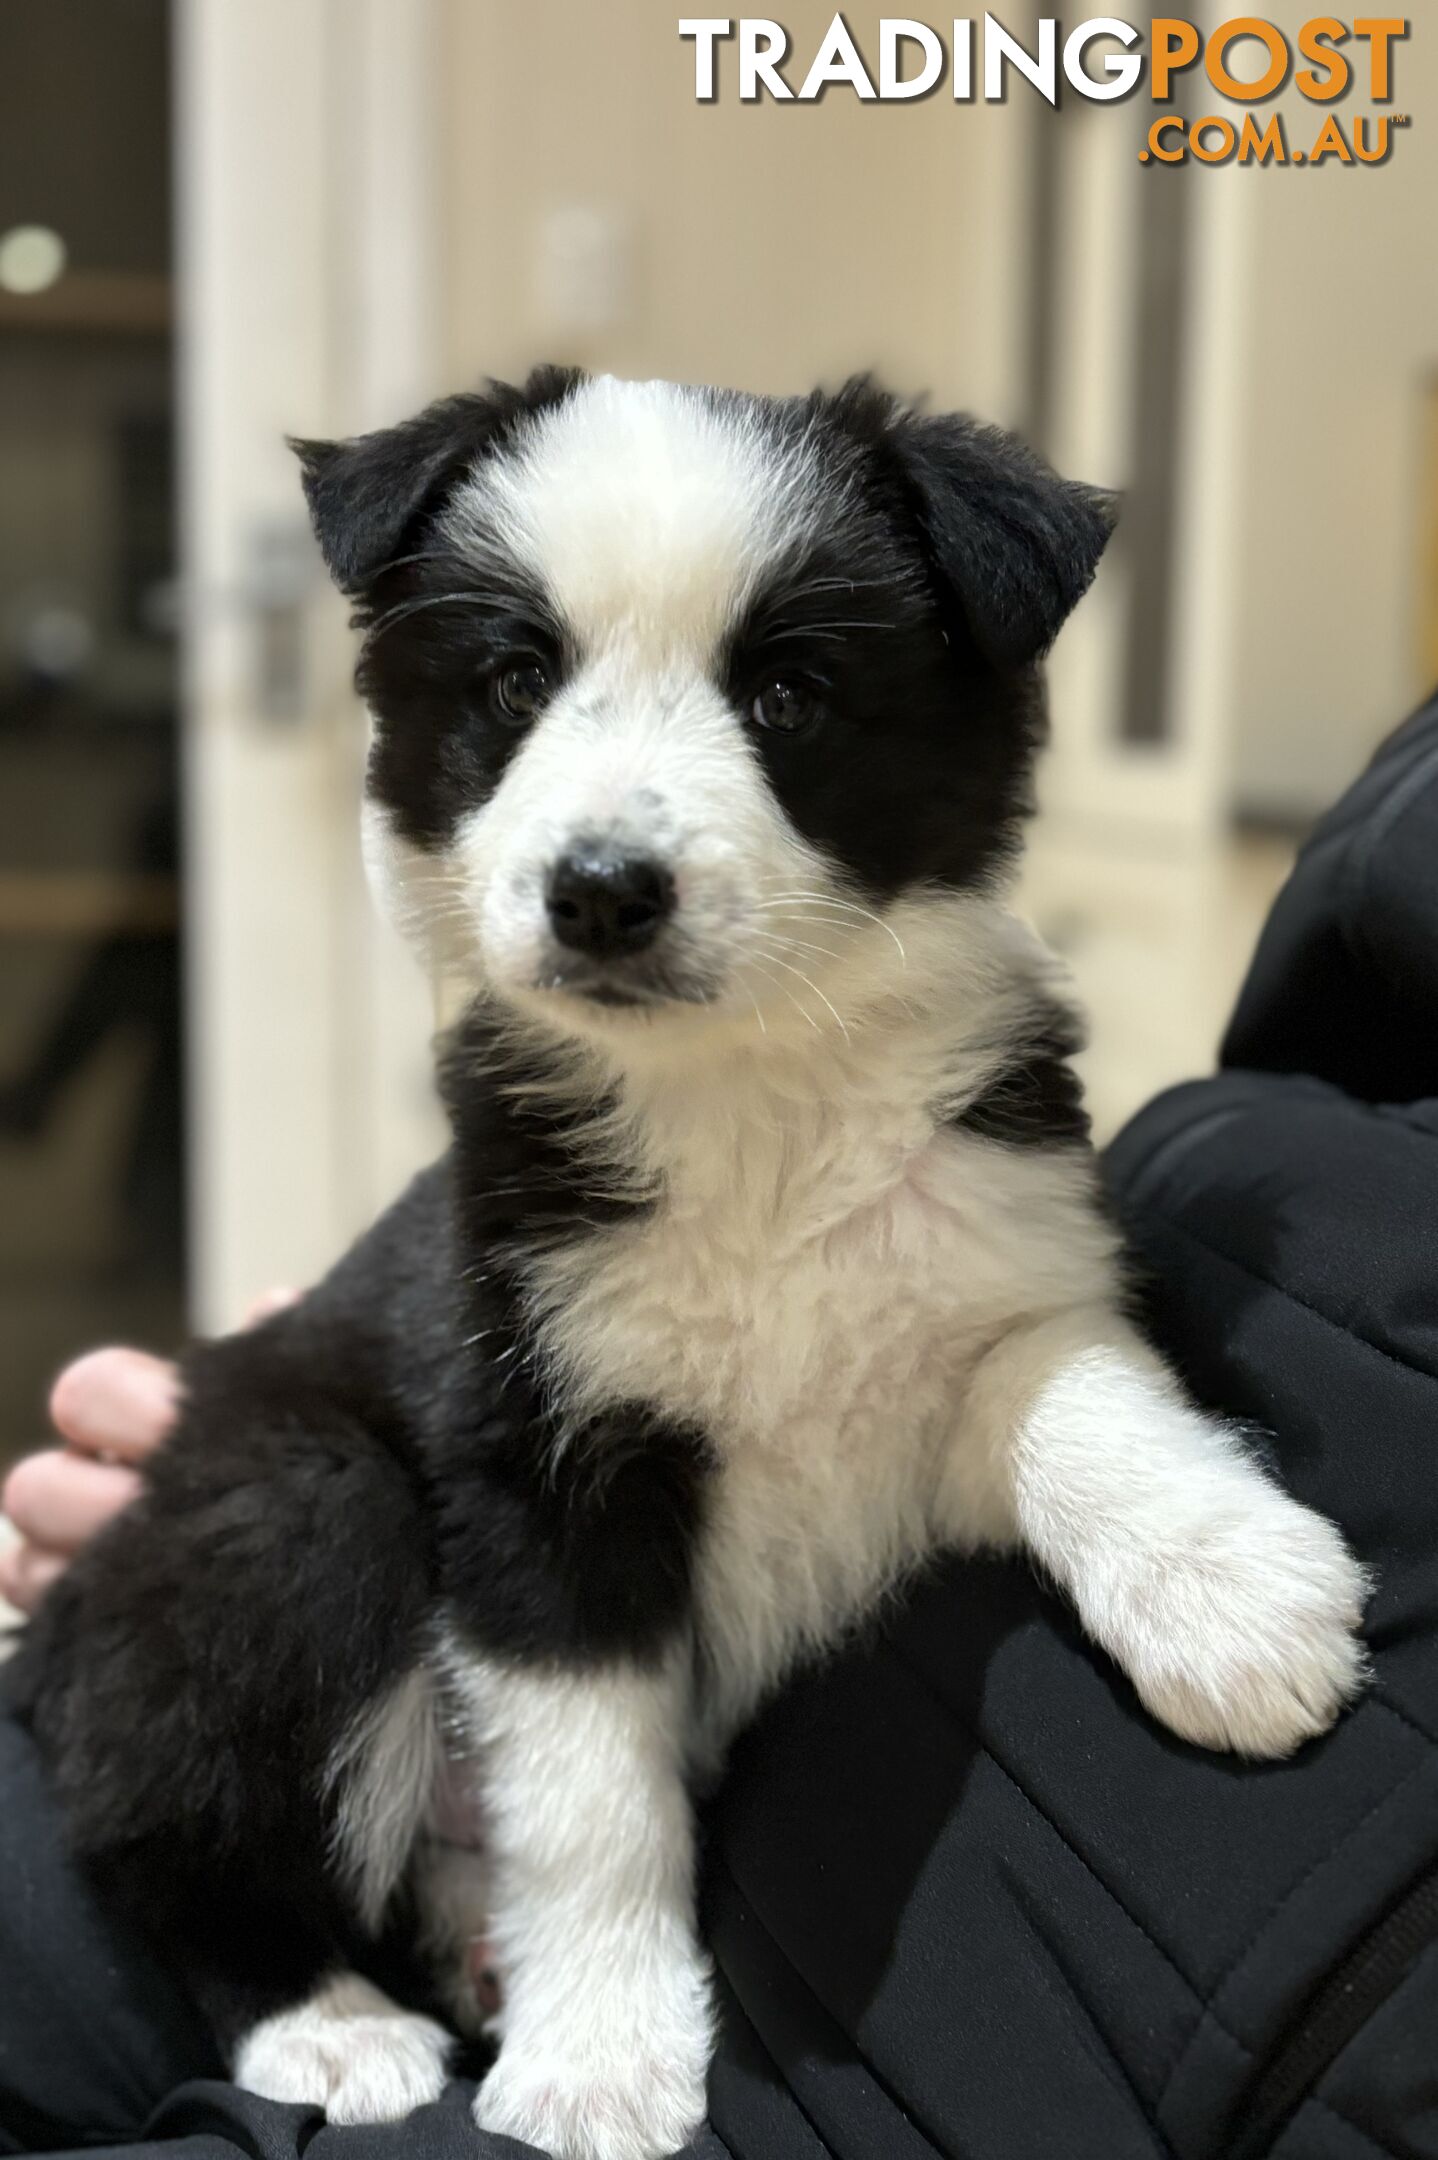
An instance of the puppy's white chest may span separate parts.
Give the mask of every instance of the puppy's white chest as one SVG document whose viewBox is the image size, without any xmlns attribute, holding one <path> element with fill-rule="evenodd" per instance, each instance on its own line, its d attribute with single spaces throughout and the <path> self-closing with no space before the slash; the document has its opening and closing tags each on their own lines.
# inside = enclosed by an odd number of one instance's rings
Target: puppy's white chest
<svg viewBox="0 0 1438 2160">
<path fill-rule="evenodd" d="M 829 1643 L 933 1546 L 933 1496 L 943 1453 L 960 1434 L 966 1386 L 977 1358 L 1019 1316 L 1073 1301 L 1104 1266 L 1106 1247 L 1081 1169 L 910 1119 L 819 1126 L 803 1149 L 734 1151 L 726 1177 L 673 1184 L 653 1212 L 552 1260 L 536 1288 L 545 1349 L 558 1368 L 559 1396 L 579 1410 L 635 1401 L 704 1431 L 717 1457 L 696 1564 L 697 1622 L 712 1673 L 710 1721 L 722 1739 L 797 1655 Z"/>
<path fill-rule="evenodd" d="M 936 1344 L 963 1332 L 963 1298 L 953 1264 L 969 1240 L 958 1149 L 940 1137 L 911 1162 L 879 1179 L 799 1179 L 782 1199 L 742 1189 L 665 1200 L 652 1215 L 557 1264 L 544 1288 L 546 1344 L 580 1399 L 642 1399 L 670 1415 L 701 1424 L 726 1462 L 754 1449 L 794 1447 L 788 1436 L 805 1427 L 826 1435 L 823 1452 L 843 1455 L 843 1435 L 868 1426 L 874 1395 L 908 1379 L 903 1422 L 910 1428 L 924 1419 L 923 1371 Z"/>
<path fill-rule="evenodd" d="M 546 1343 L 576 1401 L 638 1400 L 704 1430 L 717 1456 L 696 1570 L 698 1621 L 724 1701 L 720 1723 L 733 1723 L 795 1654 L 828 1641 L 929 1546 L 929 1505 L 938 1451 L 951 1428 L 964 1373 L 998 1303 L 1011 1301 L 1011 1272 L 972 1231 L 963 1144 L 943 1134 L 904 1154 L 867 1162 L 844 1154 L 821 1175 L 796 1174 L 779 1198 L 741 1187 L 690 1203 L 682 1196 L 566 1266 L 567 1279 L 546 1284 Z"/>
</svg>

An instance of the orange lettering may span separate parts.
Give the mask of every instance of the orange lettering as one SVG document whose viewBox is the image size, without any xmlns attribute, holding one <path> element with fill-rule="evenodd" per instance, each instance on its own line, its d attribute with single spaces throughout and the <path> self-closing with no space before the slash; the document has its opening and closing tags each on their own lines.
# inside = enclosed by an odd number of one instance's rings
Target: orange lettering
<svg viewBox="0 0 1438 2160">
<path fill-rule="evenodd" d="M 1266 164 L 1271 158 L 1280 163 L 1286 162 L 1286 146 L 1281 115 L 1275 112 L 1260 135 L 1255 117 L 1251 114 L 1244 115 L 1239 138 L 1238 161 L 1244 165 L 1255 158 L 1259 164 Z"/>
<path fill-rule="evenodd" d="M 1171 97 L 1171 75 L 1192 65 L 1198 56 L 1200 48 L 1199 33 L 1193 24 L 1180 19 L 1158 17 L 1152 21 L 1151 97 L 1161 103 Z"/>
<path fill-rule="evenodd" d="M 1355 18 L 1353 29 L 1354 37 L 1370 42 L 1370 94 L 1374 100 L 1387 100 L 1392 95 L 1390 87 L 1391 65 L 1390 44 L 1394 38 L 1406 38 L 1408 31 L 1406 18 Z"/>
<path fill-rule="evenodd" d="M 1220 93 L 1237 101 L 1255 101 L 1273 95 L 1285 80 L 1289 62 L 1287 41 L 1275 26 L 1256 17 L 1237 17 L 1221 25 L 1210 38 L 1206 54 L 1206 65 L 1209 78 Z M 1269 55 L 1269 67 L 1263 76 L 1253 83 L 1244 82 L 1231 74 L 1224 63 L 1229 47 L 1242 38 L 1253 38 L 1263 43 Z"/>
<path fill-rule="evenodd" d="M 1327 102 L 1341 97 L 1348 86 L 1351 74 L 1348 59 L 1331 48 L 1347 40 L 1350 32 L 1339 18 L 1319 17 L 1305 23 L 1298 32 L 1299 51 L 1304 58 L 1317 63 L 1325 72 L 1321 77 L 1312 69 L 1300 70 L 1295 77 L 1296 85 L 1306 98 L 1319 102 Z"/>
<path fill-rule="evenodd" d="M 1236 134 L 1232 123 L 1222 116 L 1208 116 L 1194 124 L 1189 138 L 1194 153 L 1200 161 L 1211 164 L 1224 161 L 1231 154 L 1235 146 Z M 1215 129 L 1220 133 L 1220 146 L 1216 149 L 1205 148 L 1204 134 Z"/>
<path fill-rule="evenodd" d="M 1311 151 L 1309 161 L 1313 165 L 1317 165 L 1330 155 L 1336 155 L 1345 163 L 1352 162 L 1352 155 L 1335 115 L 1329 115 L 1325 120 Z"/>
<path fill-rule="evenodd" d="M 1148 143 L 1152 155 L 1164 162 L 1173 163 L 1182 162 L 1187 154 L 1181 140 L 1178 149 L 1164 147 L 1164 136 L 1176 128 L 1182 139 L 1184 123 L 1180 117 L 1171 115 L 1153 122 L 1149 132 Z"/>
</svg>

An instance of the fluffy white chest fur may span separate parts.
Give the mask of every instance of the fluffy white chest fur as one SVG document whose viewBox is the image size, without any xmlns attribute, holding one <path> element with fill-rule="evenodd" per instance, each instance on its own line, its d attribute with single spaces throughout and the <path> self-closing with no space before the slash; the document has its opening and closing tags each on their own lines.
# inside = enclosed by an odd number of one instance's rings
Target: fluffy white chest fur
<svg viewBox="0 0 1438 2160">
<path fill-rule="evenodd" d="M 585 1407 L 638 1398 L 705 1432 L 717 1458 L 697 1560 L 696 1624 L 705 1679 L 701 1717 L 706 1743 L 720 1746 L 796 1656 L 827 1644 L 939 1542 L 1007 1536 L 1013 1528 L 1003 1493 L 975 1467 L 963 1523 L 935 1505 L 962 1433 L 966 1388 L 976 1362 L 1013 1325 L 1112 1291 L 1115 1243 L 1092 1201 L 1092 1171 L 1083 1150 L 1030 1152 L 973 1137 L 943 1117 L 943 1107 L 970 1094 L 985 1065 L 958 1021 L 920 1024 L 895 1013 L 873 1029 L 823 1041 L 824 1079 L 748 1054 L 697 1087 L 658 1077 L 624 1104 L 627 1149 L 661 1179 L 654 1210 L 547 1262 L 534 1287 L 546 1351 L 562 1374 L 565 1398 Z"/>
</svg>

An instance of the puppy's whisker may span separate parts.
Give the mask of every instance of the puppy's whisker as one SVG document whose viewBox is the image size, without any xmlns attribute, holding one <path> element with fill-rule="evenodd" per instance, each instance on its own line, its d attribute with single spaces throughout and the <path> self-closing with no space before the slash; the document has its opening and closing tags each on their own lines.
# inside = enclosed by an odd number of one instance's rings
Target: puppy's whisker
<svg viewBox="0 0 1438 2160">
<path fill-rule="evenodd" d="M 383 565 L 376 578 L 386 575 L 393 570 L 418 564 L 447 564 L 456 568 L 462 567 L 462 561 L 451 551 L 419 550 L 392 558 Z"/>
<path fill-rule="evenodd" d="M 836 618 L 813 622 L 802 621 L 765 633 L 772 641 L 784 637 L 801 637 L 830 633 L 838 635 L 850 631 L 891 631 L 899 626 L 892 623 L 869 619 L 842 619 Z"/>
<path fill-rule="evenodd" d="M 809 888 L 787 888 L 766 884 L 765 889 L 766 898 L 775 903 L 790 901 L 809 902 L 835 908 L 857 907 L 843 895 Z"/>
<path fill-rule="evenodd" d="M 889 936 L 899 951 L 901 957 L 907 965 L 905 949 L 897 933 L 882 916 L 851 901 L 834 896 L 808 892 L 793 892 L 772 895 L 760 906 L 779 906 L 788 901 L 841 910 L 862 918 L 878 926 Z"/>
<path fill-rule="evenodd" d="M 767 898 L 755 903 L 759 909 L 770 912 L 792 914 L 797 910 L 823 907 L 827 904 L 812 900 L 805 896 L 792 897 L 785 896 L 777 898 Z M 820 919 L 815 916 L 808 916 L 804 919 Z"/>
<path fill-rule="evenodd" d="M 367 652 L 378 638 L 409 617 L 435 607 L 462 604 L 478 612 L 508 616 L 514 613 L 514 601 L 507 595 L 471 589 L 424 595 L 400 603 L 383 613 L 372 623 L 366 622 L 362 610 L 356 620 L 364 630 L 363 648 Z"/>
<path fill-rule="evenodd" d="M 472 592 L 462 591 L 427 596 L 399 604 L 387 611 L 367 628 L 364 642 L 366 648 L 372 646 L 380 637 L 403 621 L 421 612 L 440 606 L 461 604 L 473 607 L 484 605 L 483 596 Z"/>
<path fill-rule="evenodd" d="M 813 904 L 805 901 L 773 900 L 762 900 L 754 904 L 756 911 L 776 914 L 789 921 L 831 924 L 836 933 L 851 938 L 864 934 L 863 928 L 825 914 L 804 912 Z"/>
<path fill-rule="evenodd" d="M 815 904 L 804 900 L 785 900 L 761 900 L 755 904 L 755 911 L 773 914 L 792 921 L 832 923 L 836 934 L 843 934 L 851 938 L 863 934 L 862 928 L 827 914 L 808 912 Z"/>
<path fill-rule="evenodd" d="M 772 951 L 765 950 L 763 957 L 767 963 L 784 969 L 798 977 L 829 1011 L 845 1038 L 849 1040 L 849 1032 L 846 1024 L 837 1009 L 819 986 L 799 968 L 784 960 Z"/>
<path fill-rule="evenodd" d="M 844 576 L 832 576 L 813 579 L 785 587 L 786 597 L 799 598 L 822 592 L 833 591 L 856 592 L 862 590 L 876 590 L 893 589 L 896 582 L 893 578 L 867 579 Z"/>
<path fill-rule="evenodd" d="M 819 1024 L 790 988 L 770 973 L 764 963 L 758 955 L 750 954 L 747 963 L 758 971 L 774 988 L 783 992 L 801 1015 L 816 1032 L 821 1032 Z"/>
<path fill-rule="evenodd" d="M 859 937 L 865 934 L 830 918 L 786 914 L 773 924 L 756 926 L 763 935 L 783 937 L 791 925 L 796 931 L 812 927 L 825 929 L 826 935 L 839 937 L 843 948 L 851 948 Z M 846 957 L 846 951 L 812 945 L 809 949 L 824 952 L 829 957 L 839 960 Z M 799 938 L 798 943 L 806 942 Z"/>
<path fill-rule="evenodd" d="M 770 942 L 777 942 L 784 951 L 798 950 L 824 956 L 836 961 L 840 960 L 843 956 L 832 948 L 800 938 L 785 937 L 772 931 L 763 933 Z"/>
<path fill-rule="evenodd" d="M 802 621 L 766 629 L 762 634 L 762 641 L 766 646 L 788 641 L 801 641 L 807 638 L 819 638 L 837 641 L 851 631 L 888 631 L 898 626 L 889 623 L 851 619 L 835 619 L 814 622 Z"/>
</svg>

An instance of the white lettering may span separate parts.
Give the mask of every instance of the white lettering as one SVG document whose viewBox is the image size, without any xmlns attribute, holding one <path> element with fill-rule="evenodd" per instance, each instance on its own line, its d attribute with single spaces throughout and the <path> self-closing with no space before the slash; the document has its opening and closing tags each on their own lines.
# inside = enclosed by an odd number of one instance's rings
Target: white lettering
<svg viewBox="0 0 1438 2160">
<path fill-rule="evenodd" d="M 923 96 L 940 80 L 944 65 L 944 46 L 935 31 L 923 23 L 907 18 L 884 18 L 880 23 L 879 95 L 883 99 L 908 99 Z M 920 45 L 924 55 L 922 66 L 916 74 L 906 79 L 902 73 L 901 49 L 906 42 Z"/>
<path fill-rule="evenodd" d="M 770 19 L 740 19 L 739 30 L 739 94 L 741 101 L 755 101 L 760 95 L 760 83 L 775 100 L 791 100 L 794 93 L 777 69 L 788 52 L 788 34 L 781 25 Z"/>
<path fill-rule="evenodd" d="M 678 29 L 681 39 L 692 37 L 695 41 L 695 96 L 698 101 L 711 101 L 715 95 L 715 45 L 720 38 L 728 38 L 732 32 L 731 20 L 715 18 L 685 18 L 679 20 Z"/>
<path fill-rule="evenodd" d="M 873 100 L 876 95 L 875 87 L 866 70 L 842 15 L 835 13 L 799 94 L 801 100 L 813 100 L 828 82 L 837 82 L 849 84 L 863 100 Z"/>
<path fill-rule="evenodd" d="M 985 78 L 984 96 L 987 101 L 1004 101 L 1003 69 L 1006 62 L 1014 67 L 1053 105 L 1057 102 L 1056 22 L 1050 17 L 1039 22 L 1039 51 L 1035 57 L 990 14 L 986 12 L 984 56 Z"/>
<path fill-rule="evenodd" d="M 1138 32 L 1131 26 L 1115 18 L 1095 18 L 1077 27 L 1065 44 L 1063 62 L 1065 75 L 1074 88 L 1091 100 L 1106 101 L 1123 97 L 1135 86 L 1143 67 L 1142 54 L 1105 55 L 1101 64 L 1109 81 L 1101 83 L 1088 73 L 1084 65 L 1084 56 L 1089 44 L 1105 37 L 1116 39 L 1128 48 L 1138 41 Z"/>
</svg>

